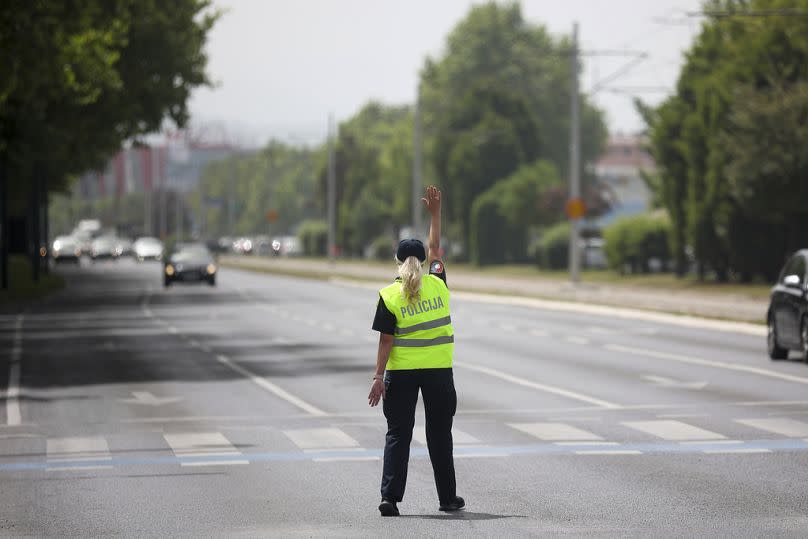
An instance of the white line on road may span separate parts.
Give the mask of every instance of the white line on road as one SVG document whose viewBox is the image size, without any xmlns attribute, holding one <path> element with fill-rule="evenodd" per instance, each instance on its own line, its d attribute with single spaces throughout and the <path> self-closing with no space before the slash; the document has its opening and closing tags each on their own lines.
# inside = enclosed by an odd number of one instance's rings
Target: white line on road
<svg viewBox="0 0 808 539">
<path fill-rule="evenodd" d="M 737 448 L 733 449 L 709 450 L 704 451 L 705 454 L 746 454 L 765 453 L 769 453 L 773 452 L 769 449 L 761 448 Z"/>
<path fill-rule="evenodd" d="M 581 450 L 573 452 L 577 455 L 639 455 L 643 452 L 637 450 Z"/>
<path fill-rule="evenodd" d="M 565 336 L 565 341 L 570 343 L 572 344 L 585 345 L 589 343 L 589 339 L 583 337 L 573 336 L 567 336 L 566 338 Z"/>
<path fill-rule="evenodd" d="M 274 394 L 280 398 L 314 416 L 325 416 L 329 414 L 295 396 L 273 383 L 262 377 L 260 377 L 238 365 L 234 363 L 227 357 L 218 353 L 216 357 L 219 362 L 244 376 L 260 387 Z"/>
<path fill-rule="evenodd" d="M 621 422 L 621 424 L 633 429 L 667 440 L 680 441 L 694 441 L 717 440 L 726 439 L 726 436 L 682 422 L 674 420 L 655 420 L 653 421 L 637 421 Z"/>
<path fill-rule="evenodd" d="M 617 409 L 622 407 L 618 404 L 588 396 L 580 393 L 549 385 L 533 382 L 520 377 L 514 376 L 498 370 L 482 366 L 465 363 L 459 363 L 454 366 L 468 369 L 495 377 L 505 381 L 526 387 L 562 396 L 576 400 L 589 403 L 602 408 L 611 409 Z"/>
<path fill-rule="evenodd" d="M 541 440 L 552 441 L 599 441 L 604 439 L 596 434 L 563 423 L 508 423 L 508 426 L 528 434 Z"/>
<path fill-rule="evenodd" d="M 784 436 L 798 438 L 808 436 L 808 423 L 786 418 L 756 418 L 754 419 L 736 419 L 735 422 L 739 423 L 758 429 L 780 434 Z"/>
<path fill-rule="evenodd" d="M 299 448 L 305 451 L 317 451 L 343 449 L 350 449 L 354 450 L 360 447 L 358 442 L 342 430 L 337 428 L 317 428 L 313 429 L 304 429 L 284 430 L 283 433 Z"/>
<path fill-rule="evenodd" d="M 222 434 L 218 432 L 207 432 L 205 433 L 164 433 L 163 437 L 171 448 L 173 453 L 179 458 L 188 457 L 221 457 L 232 456 L 232 459 L 197 460 L 182 462 L 182 466 L 231 465 L 247 465 L 249 461 L 238 457 L 243 457 L 242 453 Z"/>
<path fill-rule="evenodd" d="M 8 426 L 17 426 L 21 424 L 21 415 L 19 399 L 20 389 L 21 358 L 22 352 L 22 331 L 23 315 L 18 315 L 15 321 L 9 372 L 8 387 L 5 395 L 6 403 L 6 418 Z"/>
<path fill-rule="evenodd" d="M 660 359 L 704 366 L 738 371 L 803 384 L 808 384 L 808 378 L 800 376 L 791 375 L 763 368 L 711 360 L 653 350 L 636 348 L 613 344 L 608 344 L 603 347 L 612 351 L 658 358 Z"/>
</svg>

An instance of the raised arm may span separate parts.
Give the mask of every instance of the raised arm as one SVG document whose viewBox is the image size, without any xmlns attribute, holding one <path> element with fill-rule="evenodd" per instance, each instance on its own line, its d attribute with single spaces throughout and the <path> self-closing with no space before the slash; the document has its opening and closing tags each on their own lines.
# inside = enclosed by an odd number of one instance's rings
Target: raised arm
<svg viewBox="0 0 808 539">
<path fill-rule="evenodd" d="M 441 191 L 434 186 L 427 187 L 426 195 L 422 200 L 430 214 L 431 218 L 428 245 L 428 261 L 430 264 L 435 260 L 440 260 L 441 210 Z"/>
</svg>

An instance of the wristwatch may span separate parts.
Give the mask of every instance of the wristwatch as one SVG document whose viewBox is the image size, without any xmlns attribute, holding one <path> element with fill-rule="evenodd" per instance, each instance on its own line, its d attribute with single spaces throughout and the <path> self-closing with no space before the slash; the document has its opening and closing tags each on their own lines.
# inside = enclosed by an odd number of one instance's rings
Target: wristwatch
<svg viewBox="0 0 808 539">
<path fill-rule="evenodd" d="M 383 375 L 381 374 L 374 374 L 373 379 L 374 381 L 377 380 L 383 381 L 384 379 Z"/>
</svg>

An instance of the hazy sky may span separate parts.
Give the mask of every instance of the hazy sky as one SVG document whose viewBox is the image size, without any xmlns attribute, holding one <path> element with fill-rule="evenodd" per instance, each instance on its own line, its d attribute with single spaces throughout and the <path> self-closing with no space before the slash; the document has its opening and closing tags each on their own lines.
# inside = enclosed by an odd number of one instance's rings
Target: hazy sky
<svg viewBox="0 0 808 539">
<path fill-rule="evenodd" d="M 209 70 L 218 87 L 198 90 L 190 101 L 194 124 L 215 133 L 257 146 L 273 136 L 290 141 L 318 141 L 325 136 L 329 111 L 334 113 L 338 121 L 349 118 L 370 98 L 394 104 L 413 102 L 419 69 L 427 56 L 438 57 L 443 53 L 446 36 L 477 0 L 214 0 L 226 13 L 212 32 L 208 45 Z M 525 0 L 521 2 L 524 16 L 531 23 L 544 24 L 553 34 L 570 33 L 574 21 L 578 21 L 581 46 L 583 50 L 624 49 L 647 52 L 648 58 L 609 86 L 621 88 L 674 88 L 683 54 L 698 31 L 701 20 L 684 15 L 699 8 L 702 0 Z M 636 132 L 642 125 L 633 107 L 631 96 L 601 91 L 594 96 L 597 104 L 604 109 L 611 131 Z M 582 88 L 587 90 L 628 62 L 628 58 L 586 57 Z M 666 95 L 656 91 L 640 94 L 643 99 L 655 104 Z"/>
</svg>

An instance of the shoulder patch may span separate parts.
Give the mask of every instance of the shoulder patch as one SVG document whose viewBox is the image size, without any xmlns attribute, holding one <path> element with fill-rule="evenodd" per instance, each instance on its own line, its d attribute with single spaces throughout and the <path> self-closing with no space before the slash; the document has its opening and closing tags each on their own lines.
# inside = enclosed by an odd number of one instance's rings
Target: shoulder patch
<svg viewBox="0 0 808 539">
<path fill-rule="evenodd" d="M 443 273 L 444 271 L 444 266 L 442 262 L 438 260 L 436 260 L 431 263 L 430 269 L 430 273 L 437 274 Z"/>
</svg>

